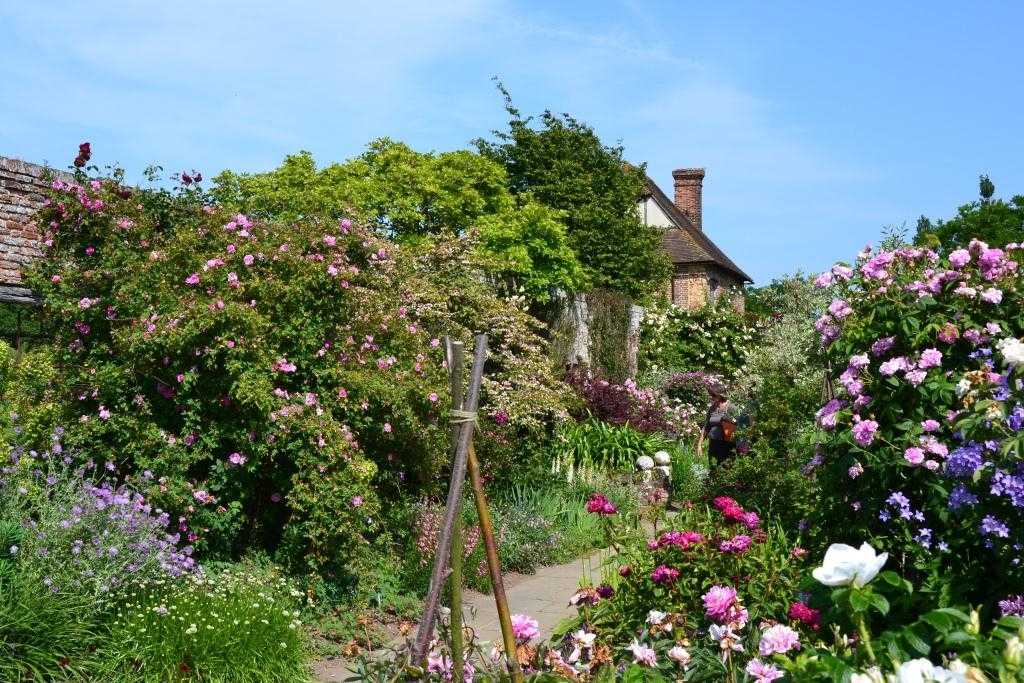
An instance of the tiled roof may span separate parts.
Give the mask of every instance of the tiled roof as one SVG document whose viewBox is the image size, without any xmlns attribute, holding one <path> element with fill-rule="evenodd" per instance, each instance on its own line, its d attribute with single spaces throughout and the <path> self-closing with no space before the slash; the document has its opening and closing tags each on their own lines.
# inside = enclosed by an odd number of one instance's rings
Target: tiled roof
<svg viewBox="0 0 1024 683">
<path fill-rule="evenodd" d="M 663 232 L 662 243 L 673 263 L 679 264 L 700 263 L 712 263 L 735 274 L 743 281 L 752 282 L 751 278 L 743 271 L 701 230 L 696 228 L 693 224 L 665 194 L 651 178 L 647 176 L 646 181 L 647 190 L 659 207 L 678 229 L 668 228 Z"/>
</svg>

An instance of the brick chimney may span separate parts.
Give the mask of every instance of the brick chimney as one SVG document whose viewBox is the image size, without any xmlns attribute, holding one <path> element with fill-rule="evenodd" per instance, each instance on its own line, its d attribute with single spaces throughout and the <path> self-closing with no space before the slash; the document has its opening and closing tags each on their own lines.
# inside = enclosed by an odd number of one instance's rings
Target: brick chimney
<svg viewBox="0 0 1024 683">
<path fill-rule="evenodd" d="M 702 184 L 705 173 L 705 168 L 681 168 L 673 171 L 674 187 L 674 202 L 678 209 L 687 216 L 697 229 L 702 230 Z"/>
</svg>

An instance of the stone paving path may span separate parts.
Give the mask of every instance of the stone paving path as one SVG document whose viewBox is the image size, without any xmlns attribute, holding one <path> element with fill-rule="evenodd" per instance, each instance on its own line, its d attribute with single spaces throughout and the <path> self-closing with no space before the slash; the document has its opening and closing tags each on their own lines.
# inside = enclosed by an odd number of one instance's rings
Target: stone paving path
<svg viewBox="0 0 1024 683">
<path fill-rule="evenodd" d="M 511 575 L 506 578 L 506 590 L 511 614 L 527 614 L 538 621 L 542 636 L 546 636 L 564 620 L 575 615 L 575 609 L 569 606 L 568 601 L 584 578 L 595 584 L 599 582 L 601 572 L 600 566 L 604 556 L 600 553 L 562 565 L 540 568 L 535 575 Z M 501 635 L 493 596 L 467 590 L 464 596 L 465 624 L 474 629 L 478 641 L 501 642 Z M 317 681 L 335 683 L 346 680 L 352 675 L 343 659 L 321 660 L 315 664 Z"/>
</svg>

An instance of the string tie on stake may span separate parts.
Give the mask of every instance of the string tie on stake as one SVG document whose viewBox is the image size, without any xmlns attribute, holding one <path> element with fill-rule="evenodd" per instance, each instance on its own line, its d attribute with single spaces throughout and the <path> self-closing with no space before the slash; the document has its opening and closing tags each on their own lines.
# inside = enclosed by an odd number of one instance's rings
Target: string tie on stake
<svg viewBox="0 0 1024 683">
<path fill-rule="evenodd" d="M 452 409 L 450 412 L 450 420 L 451 424 L 456 424 L 477 423 L 477 411 L 469 411 L 458 409 Z"/>
</svg>

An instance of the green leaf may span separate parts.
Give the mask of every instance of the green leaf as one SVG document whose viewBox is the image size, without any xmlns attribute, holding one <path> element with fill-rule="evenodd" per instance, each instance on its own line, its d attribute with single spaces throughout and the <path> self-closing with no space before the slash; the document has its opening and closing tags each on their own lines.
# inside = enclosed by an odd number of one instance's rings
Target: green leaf
<svg viewBox="0 0 1024 683">
<path fill-rule="evenodd" d="M 882 595 L 875 593 L 871 593 L 869 597 L 872 607 L 884 616 L 888 614 L 890 607 L 889 601 Z"/>
<path fill-rule="evenodd" d="M 909 646 L 924 656 L 930 654 L 931 649 L 930 645 L 915 632 L 911 628 L 903 629 L 902 636 Z"/>
</svg>

